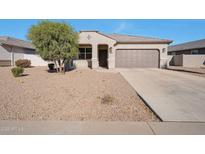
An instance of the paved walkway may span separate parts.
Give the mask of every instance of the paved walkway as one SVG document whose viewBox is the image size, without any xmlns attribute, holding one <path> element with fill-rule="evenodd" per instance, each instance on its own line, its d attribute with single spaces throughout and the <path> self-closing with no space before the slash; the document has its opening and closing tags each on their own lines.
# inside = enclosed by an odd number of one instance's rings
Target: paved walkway
<svg viewBox="0 0 205 154">
<path fill-rule="evenodd" d="M 196 134 L 201 135 L 205 135 L 205 123 L 190 123 L 168 122 L 82 122 L 50 121 L 0 121 L 0 135 L 46 135 L 50 134 L 53 135 L 57 134 L 60 135 L 62 134 L 73 135 L 111 135 L 158 135 L 162 134 L 167 135 L 192 135 Z"/>
<path fill-rule="evenodd" d="M 205 78 L 200 77 L 187 74 L 179 72 L 172 71 L 159 69 L 121 69 L 120 72 L 124 77 L 136 91 L 155 112 L 163 121 L 177 121 L 198 122 L 205 122 Z"/>
</svg>

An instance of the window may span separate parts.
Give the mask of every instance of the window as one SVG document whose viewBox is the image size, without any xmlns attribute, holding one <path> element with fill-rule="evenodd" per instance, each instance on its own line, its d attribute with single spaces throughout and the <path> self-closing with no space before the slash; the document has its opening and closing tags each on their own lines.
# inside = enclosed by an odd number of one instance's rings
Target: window
<svg viewBox="0 0 205 154">
<path fill-rule="evenodd" d="M 81 59 L 85 59 L 85 48 L 79 48 L 79 54 L 78 58 Z"/>
<path fill-rule="evenodd" d="M 199 53 L 198 50 L 194 49 L 196 50 L 191 50 L 191 54 L 198 54 Z"/>
<path fill-rule="evenodd" d="M 81 59 L 91 59 L 92 57 L 92 48 L 79 48 L 79 54 L 78 58 Z"/>
<path fill-rule="evenodd" d="M 86 52 L 86 59 L 91 59 L 92 57 L 92 48 L 85 48 Z"/>
</svg>

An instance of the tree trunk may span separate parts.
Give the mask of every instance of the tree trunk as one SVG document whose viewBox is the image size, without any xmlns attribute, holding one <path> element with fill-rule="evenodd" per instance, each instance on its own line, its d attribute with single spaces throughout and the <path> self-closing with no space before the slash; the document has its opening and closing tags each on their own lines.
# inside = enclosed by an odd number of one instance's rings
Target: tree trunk
<svg viewBox="0 0 205 154">
<path fill-rule="evenodd" d="M 58 65 L 56 61 L 57 60 L 54 60 L 54 64 L 57 72 L 58 74 Z"/>
<path fill-rule="evenodd" d="M 59 71 L 60 73 L 64 73 L 64 69 L 63 68 L 64 64 L 63 60 L 59 59 L 61 60 L 58 60 L 59 67 Z"/>
</svg>

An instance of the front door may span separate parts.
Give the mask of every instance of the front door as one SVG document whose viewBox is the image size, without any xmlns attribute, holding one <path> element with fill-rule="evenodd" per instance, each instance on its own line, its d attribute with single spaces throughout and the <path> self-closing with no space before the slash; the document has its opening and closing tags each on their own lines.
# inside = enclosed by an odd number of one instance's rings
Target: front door
<svg viewBox="0 0 205 154">
<path fill-rule="evenodd" d="M 107 62 L 108 56 L 107 50 L 100 50 L 98 51 L 99 65 L 101 67 L 103 67 L 107 68 L 108 67 L 107 63 L 108 64 Z"/>
</svg>

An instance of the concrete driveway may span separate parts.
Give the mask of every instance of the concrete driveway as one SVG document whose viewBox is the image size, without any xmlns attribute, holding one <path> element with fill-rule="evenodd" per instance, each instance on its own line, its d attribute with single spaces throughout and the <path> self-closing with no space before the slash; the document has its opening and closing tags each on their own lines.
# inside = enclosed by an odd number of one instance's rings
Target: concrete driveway
<svg viewBox="0 0 205 154">
<path fill-rule="evenodd" d="M 205 122 L 205 78 L 200 77 L 187 74 L 179 72 L 172 71 L 159 69 L 119 69 L 119 71 L 122 75 L 128 82 L 145 101 L 160 118 L 164 121 L 184 121 L 201 122 Z"/>
</svg>

